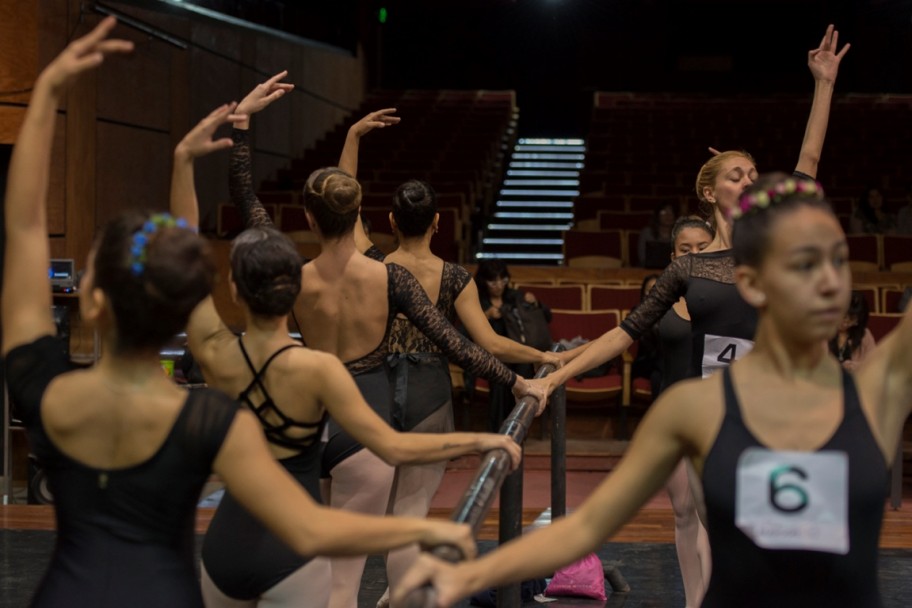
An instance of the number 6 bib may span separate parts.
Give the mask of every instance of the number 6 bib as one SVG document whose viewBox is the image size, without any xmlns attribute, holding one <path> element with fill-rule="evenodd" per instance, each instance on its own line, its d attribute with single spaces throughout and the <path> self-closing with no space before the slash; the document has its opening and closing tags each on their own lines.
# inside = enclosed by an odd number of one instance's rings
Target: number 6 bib
<svg viewBox="0 0 912 608">
<path fill-rule="evenodd" d="M 849 549 L 848 518 L 848 457 L 844 452 L 834 451 L 808 452 L 772 451 L 764 448 L 752 447 L 745 450 L 739 458 L 736 475 L 735 525 L 759 547 L 770 549 L 811 550 L 845 555 Z"/>
</svg>

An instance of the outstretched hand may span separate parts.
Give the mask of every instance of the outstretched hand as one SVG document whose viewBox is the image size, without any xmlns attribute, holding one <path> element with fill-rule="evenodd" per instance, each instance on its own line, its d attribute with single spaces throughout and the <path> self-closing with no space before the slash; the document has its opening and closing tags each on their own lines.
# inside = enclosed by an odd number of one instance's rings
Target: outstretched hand
<svg viewBox="0 0 912 608">
<path fill-rule="evenodd" d="M 834 25 L 830 24 L 827 29 L 819 47 L 808 52 L 808 66 L 816 81 L 835 82 L 840 62 L 850 48 L 851 44 L 846 44 L 837 54 L 838 40 L 838 31 L 834 30 Z"/>
<path fill-rule="evenodd" d="M 116 24 L 116 18 L 107 16 L 90 33 L 73 41 L 45 68 L 39 79 L 49 86 L 53 92 L 59 94 L 73 81 L 83 73 L 95 68 L 103 62 L 106 56 L 116 53 L 126 53 L 133 50 L 133 43 L 129 41 L 120 39 L 106 39 Z"/>
<path fill-rule="evenodd" d="M 184 156 L 189 159 L 193 159 L 210 154 L 215 151 L 232 147 L 232 138 L 227 137 L 214 140 L 213 136 L 218 127 L 227 123 L 236 123 L 247 120 L 249 116 L 235 112 L 239 104 L 233 103 L 225 104 L 216 109 L 203 119 L 192 129 L 186 134 L 176 148 L 175 153 Z"/>
<path fill-rule="evenodd" d="M 396 108 L 387 108 L 370 113 L 350 127 L 349 132 L 353 135 L 360 137 L 375 129 L 383 128 L 397 124 L 401 121 L 401 118 L 393 115 L 397 110 Z"/>
<path fill-rule="evenodd" d="M 257 86 L 246 96 L 241 101 L 237 106 L 236 111 L 239 114 L 246 114 L 248 118 L 243 121 L 245 124 L 237 126 L 246 127 L 249 116 L 261 111 L 267 107 L 273 102 L 294 89 L 294 85 L 290 83 L 279 82 L 289 74 L 286 69 L 277 74 Z"/>
<path fill-rule="evenodd" d="M 392 598 L 392 605 L 405 606 L 407 598 L 411 592 L 429 584 L 434 587 L 435 595 L 435 608 L 442 608 L 450 606 L 463 597 L 468 595 L 465 582 L 458 576 L 460 572 L 457 566 L 445 562 L 429 554 L 422 554 L 415 561 L 403 577 L 399 584 L 393 589 Z"/>
</svg>

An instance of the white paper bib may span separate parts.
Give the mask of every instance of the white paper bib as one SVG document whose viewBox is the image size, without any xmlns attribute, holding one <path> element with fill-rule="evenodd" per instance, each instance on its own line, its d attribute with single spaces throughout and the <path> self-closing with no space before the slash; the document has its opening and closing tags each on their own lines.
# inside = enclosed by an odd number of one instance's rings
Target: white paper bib
<svg viewBox="0 0 912 608">
<path fill-rule="evenodd" d="M 849 549 L 848 510 L 848 455 L 839 451 L 804 452 L 772 451 L 764 448 L 750 447 L 743 452 L 738 460 L 735 501 L 736 526 L 760 547 L 770 549 L 811 550 L 845 555 Z"/>
<path fill-rule="evenodd" d="M 754 344 L 751 340 L 707 334 L 704 337 L 704 343 L 702 363 L 702 377 L 707 378 L 720 369 L 726 367 L 736 360 L 750 352 Z"/>
</svg>

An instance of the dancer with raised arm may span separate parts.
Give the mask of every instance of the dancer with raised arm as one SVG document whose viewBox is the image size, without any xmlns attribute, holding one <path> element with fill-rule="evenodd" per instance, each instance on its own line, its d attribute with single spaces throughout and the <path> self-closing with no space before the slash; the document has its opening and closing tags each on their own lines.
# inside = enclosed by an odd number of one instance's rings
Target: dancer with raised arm
<svg viewBox="0 0 912 608">
<path fill-rule="evenodd" d="M 301 290 L 293 310 L 306 346 L 337 355 L 345 364 L 366 400 L 382 419 L 390 421 L 392 391 L 386 361 L 393 322 L 398 313 L 408 317 L 449 359 L 481 376 L 513 386 L 515 395 L 541 396 L 541 391 L 530 391 L 528 381 L 517 376 L 483 349 L 464 339 L 435 308 L 420 285 L 407 270 L 395 264 L 384 265 L 361 254 L 354 242 L 361 197 L 360 184 L 339 168 L 323 168 L 312 173 L 304 187 L 304 200 L 309 223 L 321 241 L 321 255 L 303 266 Z M 324 496 L 331 506 L 367 513 L 382 514 L 387 510 L 395 469 L 367 450 L 331 419 L 323 455 Z M 253 193 L 247 127 L 247 121 L 235 123 L 231 176 L 232 201 L 240 207 L 243 216 L 254 222 L 265 222 L 261 204 Z M 331 608 L 355 608 L 365 557 L 332 560 L 333 592 L 330 601 Z M 255 88 L 238 106 L 242 112 L 261 110 L 272 91 L 269 86 Z M 268 82 L 277 83 L 285 74 L 279 74 Z"/>
<path fill-rule="evenodd" d="M 270 445 L 270 451 L 315 500 L 319 502 L 320 438 L 327 413 L 363 444 L 391 464 L 440 461 L 475 452 L 503 449 L 510 453 L 515 467 L 521 458 L 520 448 L 506 435 L 455 433 L 436 435 L 399 433 L 378 417 L 362 397 L 350 374 L 336 357 L 305 348 L 288 334 L 288 315 L 300 290 L 301 260 L 290 238 L 271 228 L 250 228 L 235 239 L 230 256 L 232 292 L 246 319 L 244 336 L 238 337 L 222 322 L 210 296 L 195 309 L 187 328 L 189 344 L 209 386 L 235 396 L 258 416 Z M 203 591 L 207 606 L 253 606 L 263 603 L 273 606 L 327 605 L 330 588 L 329 560 L 302 558 L 255 521 L 229 493 L 224 497 L 210 525 L 203 548 Z M 231 117 L 221 110 L 207 117 L 183 139 L 176 149 L 171 194 L 171 213 L 185 218 L 191 227 L 197 226 L 199 214 L 193 179 L 193 160 L 214 150 L 212 134 Z"/>
<path fill-rule="evenodd" d="M 5 203 L 6 249 L 2 302 L 3 350 L 10 399 L 27 428 L 30 446 L 46 471 L 55 502 L 58 535 L 50 565 L 30 605 L 54 607 L 201 607 L 203 603 L 195 571 L 193 531 L 197 499 L 211 472 L 218 474 L 239 503 L 300 555 L 350 555 L 381 551 L 415 542 L 456 545 L 469 554 L 475 550 L 469 527 L 417 519 L 367 517 L 321 507 L 274 461 L 255 417 L 221 393 L 207 388 L 188 392 L 176 386 L 161 370 L 159 351 L 185 325 L 192 311 L 210 292 L 215 270 L 206 243 L 180 221 L 164 214 L 125 213 L 104 225 L 88 256 L 87 269 L 79 285 L 80 316 L 98 331 L 104 356 L 90 369 L 73 370 L 56 341 L 47 271 L 50 261 L 46 205 L 57 108 L 70 84 L 114 54 L 131 50 L 132 43 L 108 38 L 116 20 L 107 17 L 88 34 L 69 44 L 38 76 L 11 160 Z M 231 142 L 223 139 L 211 145 L 224 148 Z M 230 105 L 217 111 L 228 115 Z"/>
<path fill-rule="evenodd" d="M 421 557 L 397 590 L 398 600 L 427 581 L 435 585 L 437 606 L 447 606 L 477 590 L 546 575 L 596 549 L 654 494 L 683 456 L 690 460 L 701 477 L 705 496 L 709 537 L 714 560 L 712 576 L 702 606 L 781 607 L 833 606 L 881 607 L 878 586 L 878 544 L 888 472 L 912 404 L 912 312 L 907 313 L 898 326 L 854 372 L 845 371 L 825 346 L 847 311 L 851 289 L 848 245 L 841 227 L 816 181 L 777 174 L 760 179 L 740 197 L 733 235 L 737 287 L 742 297 L 759 311 L 755 349 L 731 366 L 707 379 L 685 380 L 666 391 L 647 413 L 621 463 L 578 509 L 563 519 L 501 547 L 477 560 L 453 566 L 426 555 Z"/>
</svg>

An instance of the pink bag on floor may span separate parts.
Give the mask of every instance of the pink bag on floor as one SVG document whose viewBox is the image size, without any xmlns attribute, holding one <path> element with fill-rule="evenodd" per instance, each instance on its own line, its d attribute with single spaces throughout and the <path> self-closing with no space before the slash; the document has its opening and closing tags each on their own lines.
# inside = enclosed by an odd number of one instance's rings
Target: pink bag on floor
<svg viewBox="0 0 912 608">
<path fill-rule="evenodd" d="M 574 596 L 591 598 L 606 601 L 605 582 L 603 568 L 600 560 L 595 553 L 591 553 L 580 560 L 556 571 L 545 591 L 545 595 L 550 597 L 563 596 Z"/>
</svg>

